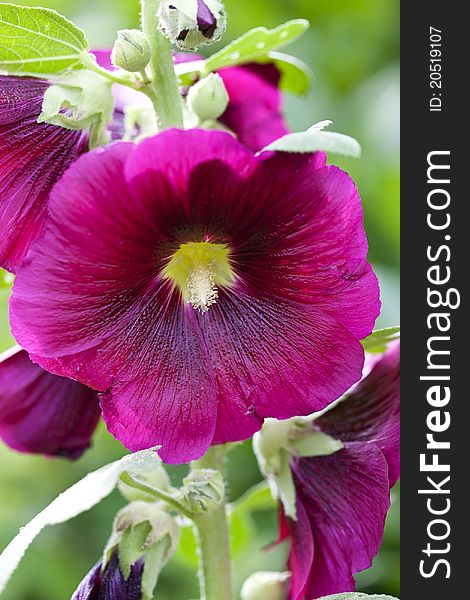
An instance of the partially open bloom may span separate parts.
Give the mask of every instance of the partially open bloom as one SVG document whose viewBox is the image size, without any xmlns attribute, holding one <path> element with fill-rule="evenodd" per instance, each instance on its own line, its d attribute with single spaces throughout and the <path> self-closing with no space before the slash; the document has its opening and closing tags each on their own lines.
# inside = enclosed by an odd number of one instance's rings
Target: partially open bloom
<svg viewBox="0 0 470 600">
<path fill-rule="evenodd" d="M 321 453 L 312 451 L 313 444 L 307 445 L 308 432 L 301 432 L 300 437 L 292 437 L 293 448 L 309 449 L 304 455 L 301 451 L 291 455 L 289 465 L 291 469 L 296 515 L 286 516 L 286 509 L 282 507 L 280 521 L 281 539 L 290 539 L 289 568 L 292 574 L 288 600 L 310 600 L 332 594 L 355 590 L 354 574 L 370 566 L 381 545 L 385 519 L 390 503 L 390 489 L 396 483 L 399 473 L 399 345 L 395 344 L 377 361 L 368 375 L 338 404 L 310 423 L 309 428 L 315 434 L 325 435 L 341 443 L 342 449 Z M 279 485 L 285 485 L 286 477 Z"/>
<path fill-rule="evenodd" d="M 159 19 L 161 30 L 170 40 L 174 44 L 183 49 L 194 50 L 204 45 L 211 44 L 219 40 L 226 30 L 226 17 L 224 5 L 220 0 L 162 0 L 159 9 Z"/>
<path fill-rule="evenodd" d="M 142 600 L 142 595 L 141 588 L 144 565 L 144 561 L 139 561 L 132 565 L 129 577 L 125 578 L 120 568 L 118 554 L 114 552 L 104 571 L 101 563 L 97 564 L 88 574 L 80 584 L 74 593 L 71 600 Z"/>
<path fill-rule="evenodd" d="M 359 340 L 370 333 L 380 308 L 377 280 L 366 260 L 367 248 L 360 198 L 352 181 L 341 169 L 325 165 L 325 155 L 256 155 L 224 132 L 168 130 L 137 145 L 120 143 L 86 154 L 73 164 L 51 194 L 48 225 L 43 236 L 35 242 L 15 281 L 11 303 L 12 333 L 45 369 L 80 381 L 100 391 L 103 414 L 109 430 L 132 451 L 161 444 L 160 456 L 169 462 L 185 462 L 199 457 L 213 444 L 250 438 L 267 416 L 283 419 L 320 410 L 347 390 L 361 375 L 364 354 Z"/>
<path fill-rule="evenodd" d="M 32 240 L 36 238 L 43 225 L 46 216 L 47 198 L 51 189 L 68 167 L 77 157 L 88 149 L 88 135 L 82 131 L 75 131 L 43 123 L 37 123 L 41 110 L 44 95 L 50 84 L 45 81 L 33 78 L 0 76 L 0 154 L 2 158 L 0 165 L 0 266 L 10 271 L 15 272 L 26 254 Z"/>
<path fill-rule="evenodd" d="M 100 414 L 96 392 L 77 382 L 48 373 L 31 361 L 26 351 L 17 348 L 0 355 L 0 438 L 14 449 L 24 452 L 64 456 L 74 459 L 79 457 L 89 446 L 91 437 L 97 424 Z"/>
</svg>

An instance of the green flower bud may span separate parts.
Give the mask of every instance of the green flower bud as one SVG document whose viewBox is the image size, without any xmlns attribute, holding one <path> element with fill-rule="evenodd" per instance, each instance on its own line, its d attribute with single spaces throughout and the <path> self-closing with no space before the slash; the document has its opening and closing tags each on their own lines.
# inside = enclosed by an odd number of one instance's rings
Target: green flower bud
<svg viewBox="0 0 470 600">
<path fill-rule="evenodd" d="M 290 573 L 286 572 L 282 573 L 278 572 L 257 572 L 248 578 L 244 584 L 241 591 L 241 600 L 286 600 L 288 592 L 288 584 L 290 577 Z"/>
<path fill-rule="evenodd" d="M 215 120 L 219 118 L 225 111 L 229 102 L 229 96 L 222 78 L 217 73 L 212 73 L 198 82 L 190 88 L 187 99 L 189 109 L 198 117 L 200 121 Z"/>
<path fill-rule="evenodd" d="M 196 515 L 209 511 L 218 507 L 224 499 L 225 487 L 222 475 L 217 471 L 209 469 L 199 469 L 191 472 L 183 481 L 183 485 L 181 489 L 181 503 L 192 513 Z"/>
<path fill-rule="evenodd" d="M 170 479 L 164 467 L 160 464 L 156 469 L 148 472 L 139 474 L 138 480 L 151 488 L 164 491 L 170 489 Z M 137 489 L 120 480 L 118 482 L 118 488 L 123 497 L 130 502 L 141 500 L 151 502 L 155 502 L 155 497 Z"/>
<path fill-rule="evenodd" d="M 142 578 L 142 600 L 151 600 L 162 568 L 169 562 L 177 547 L 179 540 L 179 528 L 173 517 L 156 505 L 147 502 L 137 501 L 128 505 L 117 514 L 113 527 L 113 532 L 105 551 L 105 563 L 117 549 L 119 557 L 119 563 L 122 574 L 126 579 L 130 576 L 132 567 L 139 561 L 143 561 L 145 565 Z"/>
<path fill-rule="evenodd" d="M 138 30 L 122 30 L 117 32 L 118 37 L 114 45 L 111 56 L 112 61 L 115 66 L 123 69 L 129 72 L 139 72 L 143 71 L 150 61 L 151 55 L 151 51 L 150 46 L 144 34 Z"/>
<path fill-rule="evenodd" d="M 224 5 L 220 0 L 163 0 L 160 5 L 159 14 L 160 28 L 166 37 L 173 43 L 185 50 L 195 50 L 201 46 L 214 43 L 219 40 L 226 30 L 226 17 Z"/>
</svg>

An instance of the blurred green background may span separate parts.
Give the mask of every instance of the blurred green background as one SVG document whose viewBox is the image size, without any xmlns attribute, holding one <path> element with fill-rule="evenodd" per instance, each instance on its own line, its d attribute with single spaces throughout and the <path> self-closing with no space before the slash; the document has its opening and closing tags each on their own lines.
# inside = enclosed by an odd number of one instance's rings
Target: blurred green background
<svg viewBox="0 0 470 600">
<path fill-rule="evenodd" d="M 305 129 L 313 123 L 327 118 L 334 121 L 333 130 L 354 135 L 364 147 L 361 161 L 329 157 L 351 174 L 356 181 L 364 201 L 366 226 L 370 242 L 370 256 L 381 281 L 383 310 L 379 325 L 398 324 L 399 287 L 399 1 L 392 0 L 225 0 L 229 15 L 227 41 L 258 25 L 273 27 L 289 19 L 301 17 L 309 19 L 312 25 L 310 32 L 288 50 L 306 61 L 315 71 L 315 83 L 307 97 L 285 97 L 285 110 L 289 124 L 295 130 Z M 3 596 L 7 600 L 67 600 L 84 574 L 99 557 L 110 530 L 114 514 L 125 503 L 116 492 L 92 511 L 66 524 L 45 530 L 31 547 Z M 126 451 L 100 426 L 91 450 L 76 463 L 17 454 L 0 445 L 0 548 L 4 547 L 17 531 L 61 491 L 92 470 L 123 455 Z M 19 3 L 45 6 L 57 9 L 85 29 L 94 47 L 110 47 L 117 29 L 136 26 L 138 22 L 138 0 L 45 0 Z M 263 569 L 284 569 L 285 547 L 269 553 L 259 551 L 276 536 L 276 516 L 273 510 L 260 510 L 248 521 L 238 522 L 234 544 L 235 576 L 238 587 L 252 571 Z M 382 549 L 371 569 L 358 576 L 359 588 L 368 592 L 399 594 L 399 500 L 395 489 Z M 188 600 L 197 596 L 196 559 L 188 542 L 162 574 L 157 600 Z M 231 452 L 229 463 L 231 498 L 235 499 L 261 478 L 249 445 L 244 443 Z M 7 318 L 8 282 L 0 273 L 0 352 L 11 345 Z M 185 469 L 173 469 L 175 483 L 181 478 Z"/>
</svg>

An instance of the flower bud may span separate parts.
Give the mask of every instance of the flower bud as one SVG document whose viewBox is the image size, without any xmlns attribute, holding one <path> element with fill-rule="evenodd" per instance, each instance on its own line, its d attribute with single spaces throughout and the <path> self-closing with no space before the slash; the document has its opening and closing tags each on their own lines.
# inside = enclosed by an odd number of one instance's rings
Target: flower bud
<svg viewBox="0 0 470 600">
<path fill-rule="evenodd" d="M 212 73 L 192 86 L 189 91 L 187 99 L 189 109 L 198 117 L 200 121 L 215 120 L 219 118 L 225 111 L 229 102 L 229 96 L 222 78 L 217 73 Z"/>
<path fill-rule="evenodd" d="M 257 572 L 248 578 L 243 585 L 241 592 L 241 600 L 286 600 L 288 592 L 287 587 L 290 577 L 290 573 L 286 572 Z"/>
<path fill-rule="evenodd" d="M 157 490 L 168 490 L 170 486 L 170 479 L 164 467 L 160 464 L 158 467 L 148 472 L 139 474 L 138 481 L 151 488 Z M 141 500 L 150 502 L 154 502 L 155 498 L 153 495 L 132 487 L 121 480 L 118 483 L 118 488 L 123 497 L 130 502 Z"/>
<path fill-rule="evenodd" d="M 108 545 L 108 549 L 117 543 L 119 550 L 121 566 L 125 575 L 130 571 L 131 565 L 145 556 L 154 549 L 158 549 L 160 569 L 169 561 L 178 544 L 179 538 L 179 528 L 172 516 L 154 504 L 143 501 L 136 501 L 123 508 L 116 516 L 113 528 L 114 532 Z"/>
<path fill-rule="evenodd" d="M 72 596 L 71 600 L 95 600 L 99 598 L 107 599 L 118 598 L 142 598 L 142 579 L 144 567 L 144 561 L 138 561 L 133 565 L 127 578 L 125 578 L 120 567 L 118 553 L 114 552 L 106 566 L 103 569 L 103 562 L 98 563 L 87 575 L 82 581 Z"/>
<path fill-rule="evenodd" d="M 224 4 L 219 0 L 163 0 L 160 5 L 159 14 L 160 28 L 170 41 L 185 50 L 195 50 L 201 46 L 214 43 L 224 34 L 226 27 L 226 18 Z"/>
<path fill-rule="evenodd" d="M 103 560 L 90 571 L 76 591 L 71 600 L 87 600 L 124 598 L 128 599 L 151 600 L 162 568 L 167 564 L 176 549 L 179 539 L 179 528 L 174 518 L 154 503 L 138 501 L 130 504 L 120 511 L 115 518 L 112 534 L 105 549 Z"/>
<path fill-rule="evenodd" d="M 223 478 L 221 474 L 217 471 L 209 469 L 199 469 L 191 472 L 183 481 L 183 485 L 181 489 L 181 501 L 192 514 L 200 514 L 216 508 L 223 501 L 225 490 Z"/>
<path fill-rule="evenodd" d="M 111 56 L 112 61 L 115 66 L 123 69 L 129 72 L 138 72 L 143 71 L 150 61 L 151 53 L 150 46 L 144 34 L 138 30 L 122 30 L 117 32 L 118 37 L 114 45 Z"/>
</svg>

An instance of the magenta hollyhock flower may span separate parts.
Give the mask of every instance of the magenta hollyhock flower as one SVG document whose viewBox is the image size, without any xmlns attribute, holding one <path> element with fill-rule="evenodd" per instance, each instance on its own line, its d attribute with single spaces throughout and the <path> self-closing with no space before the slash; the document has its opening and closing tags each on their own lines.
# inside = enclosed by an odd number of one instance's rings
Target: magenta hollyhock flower
<svg viewBox="0 0 470 600">
<path fill-rule="evenodd" d="M 343 449 L 328 456 L 291 458 L 291 466 L 297 497 L 297 521 L 287 517 L 281 512 L 281 539 L 290 538 L 289 567 L 292 573 L 289 600 L 308 600 L 355 589 L 354 573 L 369 568 L 381 545 L 385 519 L 390 503 L 390 490 L 399 478 L 399 417 L 400 405 L 399 375 L 400 367 L 399 344 L 394 343 L 373 367 L 371 371 L 345 399 L 313 422 L 320 430 L 343 443 Z"/>
<path fill-rule="evenodd" d="M 200 457 L 210 445 L 250 438 L 267 416 L 283 419 L 320 410 L 337 398 L 362 376 L 363 350 L 359 340 L 370 333 L 380 308 L 377 280 L 368 263 L 362 209 L 357 190 L 348 175 L 336 167 L 326 166 L 324 154 L 267 154 L 256 156 L 226 132 L 168 130 L 137 145 L 120 142 L 87 154 L 74 163 L 51 193 L 48 226 L 34 245 L 19 272 L 12 291 L 11 312 L 13 334 L 45 369 L 80 381 L 100 391 L 102 411 L 109 430 L 132 451 L 161 444 L 161 457 L 168 462 L 185 462 Z"/>
<path fill-rule="evenodd" d="M 224 82 L 230 98 L 230 102 L 220 121 L 236 133 L 240 141 L 254 151 L 258 151 L 289 132 L 282 114 L 282 96 L 279 88 L 280 72 L 274 64 L 250 64 L 245 66 L 224 68 L 218 71 Z"/>
<path fill-rule="evenodd" d="M 0 266 L 10 271 L 15 272 L 26 254 L 32 240 L 36 238 L 44 223 L 49 192 L 67 168 L 77 157 L 88 149 L 88 135 L 81 131 L 73 131 L 47 124 L 36 122 L 42 110 L 43 97 L 50 84 L 45 81 L 33 78 L 0 76 L 0 154 L 2 158 L 0 165 Z"/>
<path fill-rule="evenodd" d="M 72 459 L 78 458 L 90 445 L 90 439 L 96 427 L 100 414 L 96 392 L 77 382 L 48 373 L 31 361 L 27 353 L 19 347 L 0 355 L 0 436 L 10 447 L 23 452 L 65 456 Z"/>
<path fill-rule="evenodd" d="M 120 569 L 118 556 L 115 551 L 103 572 L 102 563 L 97 564 L 82 581 L 70 600 L 142 600 L 142 595 L 141 586 L 144 566 L 144 562 L 140 560 L 131 566 L 131 571 L 129 576 L 126 580 Z"/>
</svg>

